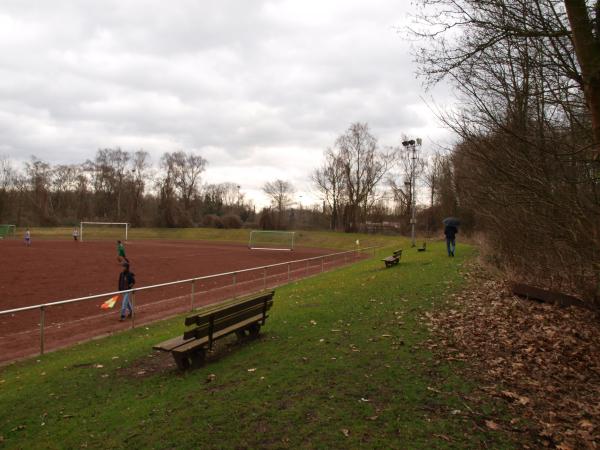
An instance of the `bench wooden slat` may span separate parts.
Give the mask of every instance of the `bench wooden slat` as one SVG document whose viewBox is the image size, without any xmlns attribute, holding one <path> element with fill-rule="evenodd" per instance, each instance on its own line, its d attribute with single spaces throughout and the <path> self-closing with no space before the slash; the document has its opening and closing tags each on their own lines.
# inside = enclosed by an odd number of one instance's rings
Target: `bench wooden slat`
<svg viewBox="0 0 600 450">
<path fill-rule="evenodd" d="M 156 345 L 152 347 L 159 350 L 170 351 L 179 369 L 184 370 L 191 367 L 198 367 L 202 365 L 206 355 L 206 351 L 212 348 L 213 341 L 236 331 L 241 340 L 248 332 L 250 336 L 257 336 L 267 317 L 267 311 L 273 306 L 274 290 L 207 306 L 203 308 L 196 314 L 185 319 L 186 326 L 191 325 L 193 328 L 184 332 L 183 336 L 179 336 Z"/>
<path fill-rule="evenodd" d="M 198 325 L 202 325 L 208 323 L 210 317 L 217 315 L 235 314 L 236 312 L 261 305 L 266 301 L 271 303 L 274 293 L 273 291 L 271 292 L 252 299 L 230 305 L 224 306 L 207 311 L 191 316 L 186 317 L 185 322 L 185 326 Z"/>
<path fill-rule="evenodd" d="M 400 250 L 393 251 L 392 255 L 382 259 L 383 260 L 380 260 L 384 262 L 386 267 L 390 267 L 399 263 L 399 261 L 402 255 L 402 249 L 398 249 Z"/>
<path fill-rule="evenodd" d="M 153 349 L 161 350 L 166 351 L 171 351 L 175 348 L 191 340 L 190 339 L 186 339 L 182 336 L 178 336 L 176 337 L 160 343 L 153 346 Z"/>
<path fill-rule="evenodd" d="M 249 317 L 262 316 L 263 312 L 263 304 L 257 306 L 236 312 L 236 314 L 229 314 L 227 315 L 214 317 L 212 325 L 213 337 L 216 333 L 216 332 L 240 321 L 245 320 Z M 184 332 L 184 339 L 188 339 L 193 338 L 198 339 L 210 334 L 210 323 L 206 323 L 193 329 L 188 330 Z M 266 309 L 270 309 L 270 305 L 269 307 Z"/>
<path fill-rule="evenodd" d="M 261 314 L 250 317 L 243 321 L 231 325 L 227 327 L 214 332 L 213 336 L 213 340 L 223 337 L 256 322 L 262 320 L 262 312 Z M 177 353 L 186 353 L 196 348 L 202 347 L 209 342 L 209 336 L 204 336 L 200 338 L 193 339 L 182 345 L 170 351 Z"/>
<path fill-rule="evenodd" d="M 187 317 L 189 318 L 196 317 L 196 316 L 209 314 L 213 312 L 221 310 L 231 306 L 244 303 L 250 299 L 255 298 L 258 294 L 248 295 L 234 298 L 202 306 L 196 309 L 194 315 Z M 261 293 L 260 296 L 274 294 L 274 291 L 269 291 L 266 293 Z"/>
</svg>

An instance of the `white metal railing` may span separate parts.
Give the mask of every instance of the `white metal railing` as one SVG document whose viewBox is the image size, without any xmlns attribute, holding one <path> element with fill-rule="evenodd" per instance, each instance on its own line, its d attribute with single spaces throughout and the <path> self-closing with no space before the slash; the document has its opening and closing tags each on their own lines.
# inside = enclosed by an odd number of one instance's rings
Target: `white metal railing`
<svg viewBox="0 0 600 450">
<path fill-rule="evenodd" d="M 47 308 L 52 307 L 83 302 L 103 298 L 111 297 L 118 294 L 131 293 L 130 299 L 133 311 L 131 317 L 131 328 L 135 328 L 135 296 L 136 292 L 147 291 L 154 289 L 189 283 L 191 286 L 190 295 L 191 299 L 190 306 L 190 310 L 195 309 L 195 285 L 197 281 L 206 280 L 219 277 L 232 276 L 232 285 L 235 297 L 238 273 L 239 274 L 263 270 L 263 278 L 262 289 L 266 289 L 267 283 L 267 269 L 279 267 L 287 266 L 287 282 L 291 282 L 291 267 L 293 264 L 306 263 L 305 271 L 307 276 L 309 271 L 309 262 L 320 260 L 320 273 L 324 273 L 325 263 L 325 258 L 339 257 L 344 256 L 344 264 L 348 263 L 348 255 L 357 254 L 371 250 L 373 255 L 379 246 L 360 248 L 353 250 L 297 260 L 250 268 L 210 275 L 196 277 L 126 290 L 109 292 L 82 297 L 23 307 L 0 311 L 0 316 L 35 310 L 39 309 L 40 313 L 40 320 L 39 324 L 40 334 L 40 355 L 44 354 L 45 341 L 44 337 L 45 325 L 45 313 Z"/>
</svg>

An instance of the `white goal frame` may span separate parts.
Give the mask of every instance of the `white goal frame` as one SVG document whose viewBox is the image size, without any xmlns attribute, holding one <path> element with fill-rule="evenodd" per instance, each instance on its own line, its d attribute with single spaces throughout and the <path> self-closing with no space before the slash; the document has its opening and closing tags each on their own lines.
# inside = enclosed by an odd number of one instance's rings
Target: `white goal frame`
<svg viewBox="0 0 600 450">
<path fill-rule="evenodd" d="M 285 231 L 261 230 L 251 230 L 250 234 L 248 246 L 250 250 L 268 250 L 289 251 L 294 251 L 295 232 Z M 279 247 L 274 246 L 274 247 L 259 245 L 261 244 L 255 245 L 252 237 L 259 234 L 272 235 L 278 234 L 283 235 L 287 235 L 291 238 L 289 247 L 285 247 L 282 245 Z"/>
<path fill-rule="evenodd" d="M 95 222 L 83 221 L 85 222 L 80 222 L 80 225 L 79 230 L 80 228 L 79 237 L 80 241 L 83 241 L 83 237 L 84 235 L 83 231 L 84 229 L 84 225 L 120 225 L 125 226 L 125 239 L 123 240 L 127 241 L 128 239 L 128 235 L 129 223 L 111 222 Z"/>
<path fill-rule="evenodd" d="M 16 237 L 16 225 L 12 224 L 0 224 L 0 227 L 5 228 L 3 227 L 7 227 L 9 231 L 11 228 L 12 230 L 12 234 L 9 233 L 11 232 L 7 232 L 7 234 L 3 236 L 0 235 L 0 239 L 3 239 L 6 235 L 6 238 L 12 238 Z"/>
</svg>

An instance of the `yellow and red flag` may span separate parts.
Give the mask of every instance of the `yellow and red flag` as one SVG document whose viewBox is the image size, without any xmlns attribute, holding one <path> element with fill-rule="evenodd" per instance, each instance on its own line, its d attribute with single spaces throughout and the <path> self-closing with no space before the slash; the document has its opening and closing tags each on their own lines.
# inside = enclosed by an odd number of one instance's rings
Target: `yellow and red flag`
<svg viewBox="0 0 600 450">
<path fill-rule="evenodd" d="M 119 299 L 120 295 L 118 294 L 103 302 L 101 306 L 102 309 L 110 309 L 114 307 L 116 303 Z"/>
</svg>

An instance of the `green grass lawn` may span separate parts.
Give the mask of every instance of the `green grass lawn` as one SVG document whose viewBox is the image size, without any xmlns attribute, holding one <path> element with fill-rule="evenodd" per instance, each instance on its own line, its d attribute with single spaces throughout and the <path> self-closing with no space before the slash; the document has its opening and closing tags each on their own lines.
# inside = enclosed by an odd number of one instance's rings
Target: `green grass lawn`
<svg viewBox="0 0 600 450">
<path fill-rule="evenodd" d="M 128 231 L 130 240 L 142 239 L 189 240 L 207 240 L 229 242 L 248 243 L 251 230 L 247 229 L 186 228 L 133 228 Z M 303 247 L 309 247 L 339 249 L 355 248 L 357 238 L 363 247 L 382 245 L 389 245 L 395 242 L 406 242 L 406 239 L 395 236 L 344 233 L 325 231 L 308 231 L 296 230 L 295 245 Z M 31 228 L 33 240 L 38 239 L 72 239 L 73 228 L 67 227 L 55 227 L 45 228 Z M 93 234 L 105 238 L 114 237 L 118 239 L 121 235 L 116 233 L 114 229 L 94 229 Z M 25 229 L 18 229 L 17 238 L 21 239 Z M 84 229 L 84 239 L 86 234 Z"/>
<path fill-rule="evenodd" d="M 421 316 L 462 285 L 461 265 L 475 253 L 471 247 L 459 246 L 456 258 L 447 258 L 442 243 L 432 243 L 424 254 L 406 246 L 400 265 L 386 270 L 380 259 L 396 247 L 380 251 L 376 258 L 276 289 L 275 303 L 260 339 L 237 345 L 234 338 L 223 340 L 205 367 L 180 374 L 174 369 L 152 371 L 151 345 L 183 332 L 181 317 L 88 343 L 0 369 L 0 448 L 97 448 L 385 448 L 513 448 L 506 435 L 473 424 L 473 419 L 455 411 L 466 409 L 457 394 L 470 392 L 471 384 L 455 375 L 446 363 L 438 361 L 422 344 L 429 336 Z"/>
</svg>

